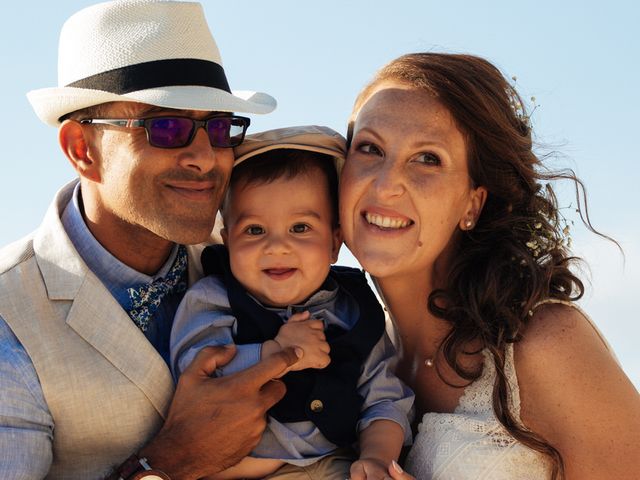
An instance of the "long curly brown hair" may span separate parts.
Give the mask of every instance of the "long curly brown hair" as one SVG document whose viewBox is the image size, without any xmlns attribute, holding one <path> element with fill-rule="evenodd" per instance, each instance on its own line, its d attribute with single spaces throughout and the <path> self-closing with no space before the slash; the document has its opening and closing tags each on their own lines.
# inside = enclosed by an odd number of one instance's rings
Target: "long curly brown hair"
<svg viewBox="0 0 640 480">
<path fill-rule="evenodd" d="M 553 480 L 564 475 L 563 461 L 558 451 L 541 437 L 517 422 L 509 408 L 509 388 L 504 369 L 506 344 L 519 341 L 521 331 L 538 303 L 549 298 L 573 301 L 584 295 L 583 283 L 569 268 L 576 258 L 571 256 L 567 247 L 564 218 L 559 212 L 551 181 L 563 179 L 572 181 L 575 186 L 580 217 L 589 229 L 595 232 L 589 220 L 584 186 L 571 170 L 549 171 L 534 152 L 529 118 L 521 98 L 514 88 L 494 65 L 480 57 L 458 54 L 416 53 L 402 56 L 383 67 L 359 95 L 354 106 L 354 113 L 358 111 L 373 89 L 382 82 L 391 80 L 404 82 L 435 97 L 450 111 L 466 140 L 470 176 L 475 186 L 484 186 L 488 192 L 486 203 L 474 229 L 460 233 L 459 247 L 445 285 L 429 294 L 428 307 L 432 314 L 449 322 L 453 328 L 440 346 L 443 356 L 458 375 L 471 382 L 480 376 L 481 371 L 467 371 L 459 364 L 466 346 L 478 341 L 491 353 L 497 373 L 493 391 L 493 409 L 499 421 L 520 442 L 550 457 L 553 462 Z M 354 121 L 347 132 L 350 140 Z"/>
</svg>

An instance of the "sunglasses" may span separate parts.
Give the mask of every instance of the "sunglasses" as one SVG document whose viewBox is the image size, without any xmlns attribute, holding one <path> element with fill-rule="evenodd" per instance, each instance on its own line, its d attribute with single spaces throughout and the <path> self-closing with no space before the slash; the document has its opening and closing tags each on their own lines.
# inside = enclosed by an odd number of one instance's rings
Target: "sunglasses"
<svg viewBox="0 0 640 480">
<path fill-rule="evenodd" d="M 203 127 L 207 133 L 211 146 L 218 148 L 229 148 L 238 146 L 243 142 L 246 131 L 250 124 L 250 119 L 242 116 L 226 115 L 224 116 L 217 116 L 202 120 L 198 120 L 186 117 L 170 116 L 141 119 L 86 119 L 80 120 L 80 124 L 105 124 L 130 128 L 141 127 L 145 128 L 149 144 L 155 147 L 168 149 L 185 147 L 191 144 L 198 129 Z"/>
</svg>

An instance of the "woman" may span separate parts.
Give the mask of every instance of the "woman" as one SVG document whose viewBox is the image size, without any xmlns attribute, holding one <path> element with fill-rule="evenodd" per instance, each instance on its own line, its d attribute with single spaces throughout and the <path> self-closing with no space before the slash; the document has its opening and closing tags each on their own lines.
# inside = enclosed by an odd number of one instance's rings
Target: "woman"
<svg viewBox="0 0 640 480">
<path fill-rule="evenodd" d="M 341 221 L 347 245 L 377 283 L 394 323 L 401 348 L 397 374 L 416 391 L 416 417 L 421 423 L 404 472 L 392 465 L 388 474 L 398 479 L 420 478 L 565 479 L 637 478 L 640 470 L 640 397 L 593 324 L 571 301 L 581 297 L 584 285 L 571 271 L 563 224 L 549 180 L 568 177 L 581 186 L 572 173 L 549 174 L 533 152 L 528 119 L 516 92 L 492 64 L 474 56 L 423 53 L 402 56 L 383 68 L 357 98 L 350 125 L 348 158 L 341 178 Z"/>
</svg>

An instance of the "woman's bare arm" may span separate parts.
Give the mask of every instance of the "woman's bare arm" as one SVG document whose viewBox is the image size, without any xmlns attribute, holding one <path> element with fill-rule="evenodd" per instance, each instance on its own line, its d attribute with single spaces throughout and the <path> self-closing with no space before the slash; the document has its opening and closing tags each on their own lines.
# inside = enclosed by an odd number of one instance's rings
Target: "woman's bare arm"
<svg viewBox="0 0 640 480">
<path fill-rule="evenodd" d="M 564 462 L 566 480 L 582 480 L 612 478 L 619 480 L 637 478 L 640 470 L 640 396 L 615 359 L 592 324 L 578 310 L 565 305 L 547 304 L 538 309 L 524 332 L 523 340 L 515 345 L 515 364 L 520 388 L 522 421 L 529 428 L 540 435 L 560 452 Z"/>
</svg>

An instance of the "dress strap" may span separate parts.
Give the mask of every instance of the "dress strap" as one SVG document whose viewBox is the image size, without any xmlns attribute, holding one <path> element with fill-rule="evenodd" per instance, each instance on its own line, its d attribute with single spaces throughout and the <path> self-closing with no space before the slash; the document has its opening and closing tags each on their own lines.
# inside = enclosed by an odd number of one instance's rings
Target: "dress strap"
<svg viewBox="0 0 640 480">
<path fill-rule="evenodd" d="M 521 403 L 520 398 L 519 385 L 515 366 L 514 355 L 514 343 L 507 343 L 505 347 L 505 364 L 504 369 L 507 380 L 509 384 L 509 407 L 514 418 L 518 423 L 522 424 L 520 417 Z"/>
</svg>

